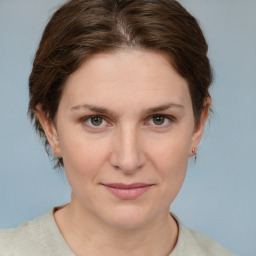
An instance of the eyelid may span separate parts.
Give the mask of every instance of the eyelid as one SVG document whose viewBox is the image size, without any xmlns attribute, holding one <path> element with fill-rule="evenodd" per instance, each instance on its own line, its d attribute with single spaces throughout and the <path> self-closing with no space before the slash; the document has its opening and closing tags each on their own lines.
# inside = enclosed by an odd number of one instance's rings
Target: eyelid
<svg viewBox="0 0 256 256">
<path fill-rule="evenodd" d="M 80 119 L 83 121 L 85 121 L 91 118 L 95 117 L 99 117 L 104 119 L 106 118 L 102 115 L 98 114 L 95 114 L 91 115 L 85 116 Z"/>
<path fill-rule="evenodd" d="M 164 117 L 171 120 L 175 120 L 175 117 L 167 114 L 154 114 L 152 115 L 148 118 L 157 117 Z"/>
</svg>

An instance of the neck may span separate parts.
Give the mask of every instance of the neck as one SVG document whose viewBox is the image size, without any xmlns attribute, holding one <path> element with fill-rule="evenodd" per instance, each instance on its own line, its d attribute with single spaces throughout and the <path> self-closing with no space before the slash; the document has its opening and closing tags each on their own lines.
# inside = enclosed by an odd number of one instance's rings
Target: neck
<svg viewBox="0 0 256 256">
<path fill-rule="evenodd" d="M 84 255 L 114 255 L 122 256 L 131 255 L 135 256 L 140 255 L 161 255 L 165 256 L 170 254 L 176 244 L 178 233 L 178 227 L 176 222 L 169 213 L 168 208 L 166 213 L 157 216 L 153 221 L 135 229 L 124 229 L 110 226 L 95 217 L 92 213 L 81 208 L 75 202 L 71 201 L 71 203 L 63 208 L 55 212 L 55 216 L 56 222 L 65 240 L 71 249 L 77 256 Z"/>
</svg>

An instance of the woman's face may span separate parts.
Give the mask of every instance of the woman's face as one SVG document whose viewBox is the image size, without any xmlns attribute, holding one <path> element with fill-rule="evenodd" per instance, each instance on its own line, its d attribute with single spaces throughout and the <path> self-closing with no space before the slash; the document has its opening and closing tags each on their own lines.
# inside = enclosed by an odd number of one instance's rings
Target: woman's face
<svg viewBox="0 0 256 256">
<path fill-rule="evenodd" d="M 114 227 L 128 228 L 135 228 L 167 215 L 171 204 L 182 186 L 186 171 L 188 159 L 192 154 L 192 147 L 197 148 L 203 129 L 203 123 L 195 130 L 192 104 L 187 83 L 174 69 L 165 55 L 158 52 L 142 50 L 131 50 L 127 49 L 111 53 L 102 53 L 95 55 L 85 62 L 67 79 L 57 113 L 55 126 L 47 127 L 43 124 L 53 151 L 58 156 L 63 158 L 66 174 L 72 189 L 72 198 L 71 207 L 77 207 L 86 214 L 90 214 L 96 219 Z"/>
</svg>

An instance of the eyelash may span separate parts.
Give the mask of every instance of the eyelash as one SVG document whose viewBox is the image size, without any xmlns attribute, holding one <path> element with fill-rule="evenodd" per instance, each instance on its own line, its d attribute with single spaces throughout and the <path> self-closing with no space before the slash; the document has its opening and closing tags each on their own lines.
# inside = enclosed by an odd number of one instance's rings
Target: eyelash
<svg viewBox="0 0 256 256">
<path fill-rule="evenodd" d="M 176 121 L 176 119 L 172 116 L 171 116 L 163 114 L 155 114 L 151 116 L 150 115 L 147 119 L 147 123 L 148 122 L 152 119 L 158 117 L 163 118 L 161 117 L 165 118 L 164 121 L 168 120 L 168 123 L 163 125 L 161 123 L 160 125 L 154 124 L 152 125 L 158 128 L 164 128 L 169 126 L 171 122 L 172 123 Z M 82 119 L 82 123 L 89 127 L 94 129 L 95 127 L 97 130 L 97 127 L 100 128 L 104 126 L 105 125 L 98 125 L 100 126 L 89 124 L 87 124 L 87 121 L 92 120 L 92 118 L 102 118 L 103 120 L 103 121 L 107 122 L 106 120 L 107 118 L 105 116 L 101 115 L 89 115 L 91 116 L 87 116 L 83 118 Z M 109 124 L 108 126 L 110 126 Z"/>
</svg>

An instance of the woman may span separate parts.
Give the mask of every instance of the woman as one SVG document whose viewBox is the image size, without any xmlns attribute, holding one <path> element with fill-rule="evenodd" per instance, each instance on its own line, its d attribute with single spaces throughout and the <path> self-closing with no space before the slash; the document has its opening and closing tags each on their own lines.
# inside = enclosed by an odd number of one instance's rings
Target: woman
<svg viewBox="0 0 256 256">
<path fill-rule="evenodd" d="M 185 177 L 188 159 L 195 156 L 211 106 L 211 99 L 208 91 L 211 81 L 211 70 L 207 54 L 207 44 L 197 22 L 178 2 L 171 0 L 71 0 L 57 10 L 46 27 L 35 58 L 32 72 L 29 80 L 30 94 L 29 113 L 37 131 L 44 140 L 47 151 L 53 153 L 57 167 L 64 167 L 72 192 L 71 202 L 67 205 L 54 208 L 51 212 L 30 222 L 25 222 L 15 229 L 0 231 L 0 255 L 161 255 L 233 255 L 215 241 L 201 234 L 184 227 L 174 215 L 169 213 L 170 206 L 180 189 Z"/>
</svg>

